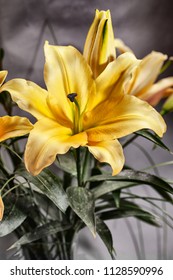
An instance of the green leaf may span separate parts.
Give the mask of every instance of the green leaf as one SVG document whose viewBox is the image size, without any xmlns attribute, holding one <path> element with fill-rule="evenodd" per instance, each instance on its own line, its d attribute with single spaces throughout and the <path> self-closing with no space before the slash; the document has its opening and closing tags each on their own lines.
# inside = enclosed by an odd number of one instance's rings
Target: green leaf
<svg viewBox="0 0 173 280">
<path fill-rule="evenodd" d="M 161 213 L 157 212 L 157 216 L 166 224 L 172 229 L 173 229 L 173 228 L 172 224 L 168 221 L 169 218 L 172 222 L 173 221 L 173 217 L 165 210 L 161 207 L 158 206 L 157 203 L 155 203 L 152 201 L 153 199 L 152 197 L 148 197 L 142 196 L 142 197 L 135 194 L 130 193 L 131 197 L 131 199 L 141 199 L 150 204 L 160 211 L 161 211 Z M 126 201 L 124 198 L 125 203 L 126 205 Z M 155 200 L 155 197 L 154 199 Z M 161 200 L 162 202 L 162 199 Z"/>
<path fill-rule="evenodd" d="M 23 223 L 27 216 L 26 214 L 22 212 L 16 207 L 16 203 L 12 204 L 10 204 L 10 207 L 8 206 L 7 201 L 6 199 L 4 200 L 5 206 L 6 204 L 4 216 L 2 222 L 0 222 L 0 237 L 6 236 L 8 234 L 12 232 L 16 229 Z"/>
<path fill-rule="evenodd" d="M 147 211 L 143 209 L 138 205 L 137 204 L 130 201 L 128 201 L 124 199 L 122 199 L 121 202 L 121 209 L 123 209 L 132 213 L 133 213 L 134 216 L 143 221 L 149 224 L 156 226 L 160 226 L 159 221 L 159 217 L 154 215 L 148 211 Z"/>
<path fill-rule="evenodd" d="M 145 129 L 135 132 L 135 134 L 143 137 L 151 141 L 155 144 L 161 147 L 162 148 L 167 150 L 170 151 L 170 150 L 162 141 L 160 137 Z"/>
<path fill-rule="evenodd" d="M 17 170 L 16 173 L 25 178 L 28 180 L 33 184 L 57 206 L 64 214 L 66 210 L 69 205 L 69 204 L 66 192 L 64 190 L 57 176 L 56 176 L 51 172 L 47 169 L 43 171 L 37 176 L 33 176 L 29 173 L 23 168 L 21 168 Z"/>
<path fill-rule="evenodd" d="M 67 230 L 72 226 L 69 224 L 62 225 L 59 221 L 53 221 L 38 227 L 32 231 L 25 234 L 16 242 L 8 249 L 13 249 L 13 248 L 28 244 L 32 242 L 36 241 L 46 236 L 49 236 L 57 233 L 63 231 Z"/>
<path fill-rule="evenodd" d="M 155 226 L 160 226 L 159 222 L 158 224 L 158 219 L 149 212 L 138 207 L 132 207 L 126 206 L 128 207 L 121 207 L 117 209 L 105 211 L 99 214 L 100 218 L 104 220 L 116 219 L 130 217 L 135 217 L 145 222 Z"/>
<path fill-rule="evenodd" d="M 114 257 L 115 255 L 115 251 L 113 247 L 113 244 L 112 235 L 108 227 L 102 220 L 97 217 L 96 218 L 96 230 L 98 234 L 107 248 L 108 251 L 112 258 L 112 259 L 116 258 Z"/>
<path fill-rule="evenodd" d="M 115 205 L 118 209 L 120 207 L 120 203 L 121 199 L 120 198 L 121 194 L 121 190 L 119 189 L 120 190 L 116 190 L 112 192 L 113 197 L 114 199 Z"/>
<path fill-rule="evenodd" d="M 105 195 L 103 201 L 97 205 L 95 211 L 100 218 L 104 220 L 111 219 L 115 219 L 127 217 L 135 217 L 152 225 L 156 226 L 160 226 L 158 223 L 159 218 L 155 216 L 150 212 L 146 211 L 146 210 L 141 208 L 141 206 L 128 200 L 124 198 L 121 198 L 120 202 L 120 206 L 117 208 L 115 208 L 115 203 L 114 198 L 110 195 Z"/>
<path fill-rule="evenodd" d="M 132 170 L 132 169 L 122 171 L 119 175 L 113 176 L 106 174 L 99 175 L 91 177 L 90 177 L 88 181 L 90 182 L 99 181 L 114 181 L 119 182 L 141 184 L 146 184 L 152 186 L 160 195 L 164 197 L 167 201 L 172 202 L 172 198 L 171 196 L 167 194 L 167 192 L 173 194 L 173 189 L 170 184 L 169 184 L 165 181 L 159 177 L 151 174 L 139 171 Z M 121 189 L 123 187 L 124 187 L 122 183 Z M 127 186 L 125 187 L 129 187 L 127 183 Z M 98 195 L 98 194 L 99 193 L 95 194 Z"/>
<path fill-rule="evenodd" d="M 71 187 L 67 188 L 67 193 L 69 200 L 70 205 L 73 210 L 81 219 L 87 226 L 90 230 L 95 237 L 96 230 L 95 227 L 95 223 L 94 208 L 95 210 L 94 199 L 93 194 L 89 191 L 81 187 Z"/>
<path fill-rule="evenodd" d="M 92 188 L 92 192 L 93 194 L 95 199 L 96 199 L 106 194 L 107 193 L 114 191 L 117 191 L 121 189 L 131 187 L 135 185 L 136 185 L 136 184 L 129 182 L 124 182 L 118 181 L 114 182 L 110 181 L 108 181 L 99 186 L 93 189 Z M 90 180 L 92 178 L 91 176 Z M 94 178 L 96 177 L 95 175 Z"/>
<path fill-rule="evenodd" d="M 71 174 L 71 175 L 76 176 L 77 174 L 76 168 L 76 164 L 73 156 L 71 151 L 66 154 L 64 155 L 58 155 L 58 157 L 56 163 L 57 167 L 64 171 Z"/>
</svg>

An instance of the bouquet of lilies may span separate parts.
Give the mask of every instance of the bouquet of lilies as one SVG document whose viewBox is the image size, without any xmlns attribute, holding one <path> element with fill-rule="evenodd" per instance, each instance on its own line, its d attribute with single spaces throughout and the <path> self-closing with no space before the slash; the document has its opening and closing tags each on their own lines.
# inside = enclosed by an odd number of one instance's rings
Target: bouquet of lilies
<svg viewBox="0 0 173 280">
<path fill-rule="evenodd" d="M 0 148 L 1 152 L 0 165 L 0 237 L 13 232 L 18 240 L 9 248 L 14 250 L 17 258 L 34 259 L 73 259 L 76 236 L 82 228 L 88 227 L 94 238 L 99 235 L 111 256 L 115 259 L 115 251 L 111 232 L 106 221 L 112 219 L 117 219 L 131 216 L 154 226 L 158 226 L 158 218 L 155 214 L 141 206 L 130 191 L 135 187 L 146 184 L 156 191 L 160 200 L 172 204 L 173 188 L 167 180 L 160 177 L 146 172 L 135 170 L 131 167 L 126 165 L 123 148 L 129 146 L 138 137 L 143 137 L 169 154 L 170 151 L 161 139 L 166 130 L 166 124 L 162 116 L 173 109 L 173 77 L 169 77 L 156 81 L 160 73 L 165 70 L 170 62 L 164 54 L 154 51 L 142 59 L 137 59 L 134 53 L 119 39 L 115 39 L 111 19 L 110 11 L 96 11 L 95 16 L 86 38 L 83 53 L 79 52 L 75 47 L 51 45 L 46 41 L 44 47 L 45 60 L 44 73 L 45 89 L 33 82 L 19 78 L 7 80 L 7 70 L 0 71 L 0 102 L 6 114 L 0 117 Z M 167 98 L 160 113 L 154 108 L 162 98 Z M 13 115 L 13 110 L 16 105 L 21 109 L 21 116 Z M 155 205 L 151 198 L 140 197 L 149 204 Z M 168 219 L 172 220 L 171 215 L 165 213 Z M 27 112 L 24 117 L 22 110 Z"/>
</svg>

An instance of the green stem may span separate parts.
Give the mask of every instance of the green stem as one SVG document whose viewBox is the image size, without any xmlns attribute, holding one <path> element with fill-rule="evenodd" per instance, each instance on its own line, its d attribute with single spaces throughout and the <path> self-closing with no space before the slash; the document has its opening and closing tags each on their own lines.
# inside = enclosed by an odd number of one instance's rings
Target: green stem
<svg viewBox="0 0 173 280">
<path fill-rule="evenodd" d="M 70 255 L 69 251 L 70 253 L 70 249 L 68 247 L 69 245 L 67 239 L 66 240 L 67 231 L 62 231 L 60 232 L 61 244 L 61 259 L 63 260 L 67 260 L 71 259 Z M 61 222 L 63 223 L 63 216 L 60 210 L 59 213 L 59 217 Z"/>
<path fill-rule="evenodd" d="M 16 185 L 7 191 L 2 195 L 2 199 L 3 198 L 9 193 L 13 190 L 19 187 L 21 187 L 21 184 L 17 184 L 19 185 Z"/>
<path fill-rule="evenodd" d="M 141 258 L 142 260 L 141 255 L 137 239 L 136 238 L 133 228 L 128 219 L 125 219 L 126 224 L 131 236 L 132 240 L 135 250 L 137 257 L 140 261 Z"/>
<path fill-rule="evenodd" d="M 163 216 L 163 220 L 165 221 L 163 227 L 163 259 L 167 259 L 167 249 L 168 239 L 168 235 L 167 220 L 167 216 L 163 213 L 166 212 L 166 206 L 165 202 L 162 202 Z"/>
<path fill-rule="evenodd" d="M 62 259 L 67 260 L 69 259 L 67 249 L 68 251 L 67 247 L 66 240 L 64 232 L 61 232 L 62 241 L 63 255 L 64 258 Z"/>
<path fill-rule="evenodd" d="M 21 160 L 20 161 L 24 162 L 23 161 L 23 159 L 17 154 L 19 153 L 17 153 L 7 145 L 3 143 L 1 143 L 1 145 L 11 152 L 17 157 Z"/>
<path fill-rule="evenodd" d="M 11 181 L 15 179 L 15 176 L 14 176 L 10 178 L 4 183 L 4 184 L 0 190 L 1 193 L 4 189 L 9 183 Z"/>
<path fill-rule="evenodd" d="M 86 177 L 88 174 L 87 175 L 88 169 L 88 163 L 90 158 L 90 154 L 87 148 L 85 151 L 85 155 L 84 160 L 82 174 L 82 181 L 83 185 L 85 182 L 84 181 Z"/>
<path fill-rule="evenodd" d="M 77 174 L 78 186 L 82 186 L 81 170 L 81 166 L 80 151 L 80 146 L 77 150 L 76 148 L 76 164 Z"/>
</svg>

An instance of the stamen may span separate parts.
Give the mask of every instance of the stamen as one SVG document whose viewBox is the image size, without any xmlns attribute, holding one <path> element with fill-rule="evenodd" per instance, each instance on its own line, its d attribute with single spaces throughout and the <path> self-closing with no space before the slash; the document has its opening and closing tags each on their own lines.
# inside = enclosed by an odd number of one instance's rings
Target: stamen
<svg viewBox="0 0 173 280">
<path fill-rule="evenodd" d="M 77 93 L 71 93 L 67 95 L 67 96 L 71 102 L 75 102 L 75 98 L 77 95 Z"/>
</svg>

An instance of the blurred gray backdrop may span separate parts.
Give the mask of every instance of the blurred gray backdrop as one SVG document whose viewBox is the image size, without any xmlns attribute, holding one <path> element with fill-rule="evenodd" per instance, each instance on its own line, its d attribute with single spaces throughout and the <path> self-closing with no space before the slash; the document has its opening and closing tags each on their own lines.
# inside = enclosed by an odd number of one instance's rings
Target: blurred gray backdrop
<svg viewBox="0 0 173 280">
<path fill-rule="evenodd" d="M 3 47 L 5 51 L 5 56 L 3 64 L 3 68 L 9 71 L 8 78 L 21 77 L 29 79 L 43 86 L 44 86 L 43 75 L 43 67 L 44 63 L 43 48 L 44 41 L 47 40 L 52 44 L 67 45 L 72 44 L 82 51 L 87 32 L 94 17 L 95 9 L 104 10 L 110 9 L 111 12 L 115 36 L 124 40 L 134 51 L 137 57 L 141 58 L 153 50 L 160 51 L 173 57 L 173 37 L 172 33 L 173 23 L 173 0 L 106 0 L 72 0 L 0 0 L 0 47 Z M 161 229 L 157 230 L 153 227 L 137 222 L 132 218 L 127 219 L 112 221 L 108 223 L 113 233 L 114 243 L 117 253 L 117 259 L 173 259 L 173 237 L 172 230 L 164 225 Z M 80 234 L 78 240 L 78 245 L 76 249 L 76 258 L 81 259 L 109 259 L 109 256 L 98 236 L 95 241 L 86 228 Z M 140 169 L 150 164 L 136 145 L 125 151 L 126 162 L 130 164 L 135 168 Z M 12 244 L 14 236 L 0 239 L 0 259 L 4 259 L 9 257 L 9 253 L 6 253 L 6 249 Z M 172 156 L 160 149 L 156 149 L 152 154 L 153 160 L 157 163 L 161 161 L 173 160 Z M 170 114 L 166 119 L 168 126 L 168 131 L 164 139 L 166 144 L 173 149 L 172 138 L 173 140 L 172 125 L 172 115 Z M 173 179 L 172 171 L 172 167 L 160 168 L 160 175 Z M 145 186 L 134 191 L 148 193 L 150 190 Z M 145 140 L 145 146 L 149 153 L 152 149 L 152 145 Z M 173 67 L 170 67 L 166 74 L 173 75 Z M 143 140 L 139 139 L 137 144 L 144 145 Z"/>
</svg>

